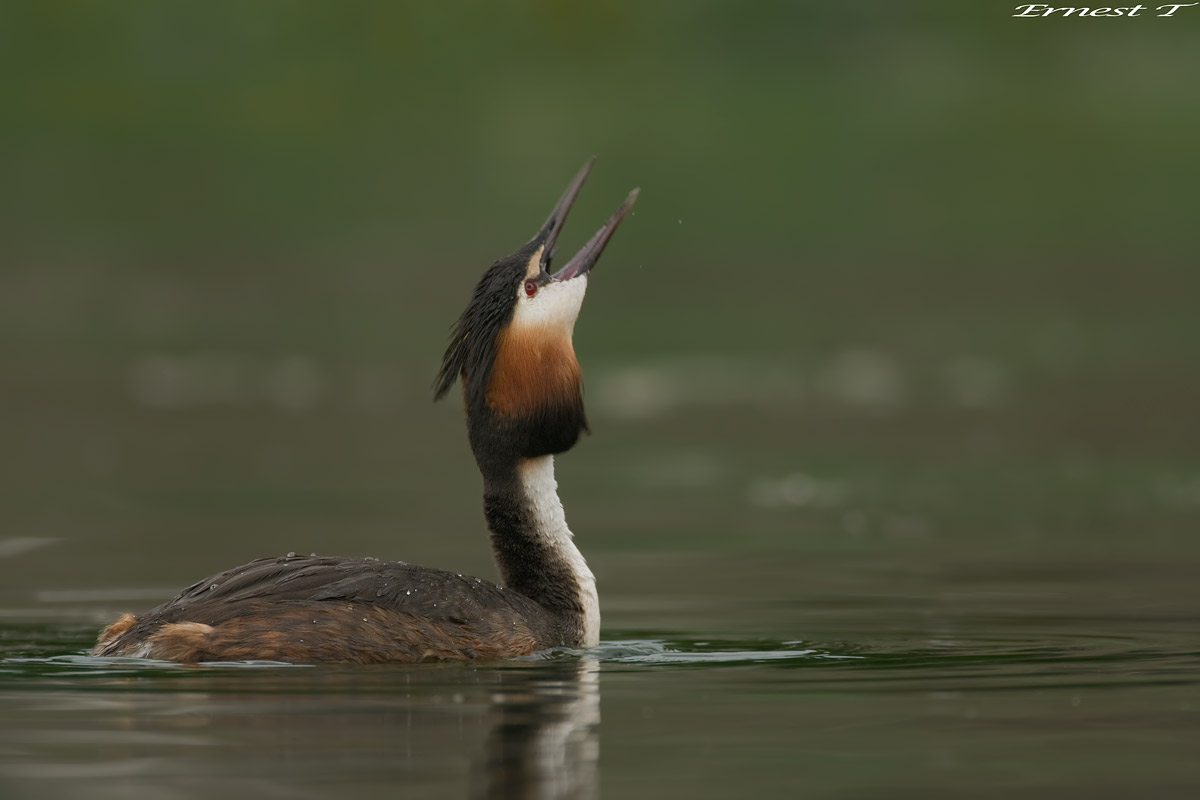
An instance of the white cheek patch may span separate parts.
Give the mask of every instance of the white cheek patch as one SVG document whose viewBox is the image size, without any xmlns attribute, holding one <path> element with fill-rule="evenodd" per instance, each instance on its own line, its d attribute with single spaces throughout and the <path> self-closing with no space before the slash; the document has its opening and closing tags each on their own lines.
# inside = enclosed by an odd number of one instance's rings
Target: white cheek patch
<svg viewBox="0 0 1200 800">
<path fill-rule="evenodd" d="M 573 327 L 581 308 L 587 285 L 587 277 L 586 273 L 566 281 L 553 281 L 543 287 L 532 297 L 525 296 L 523 285 L 519 288 L 518 300 L 514 313 L 513 324 L 521 328 L 542 328 L 558 331 L 569 337 L 573 331 Z"/>
</svg>

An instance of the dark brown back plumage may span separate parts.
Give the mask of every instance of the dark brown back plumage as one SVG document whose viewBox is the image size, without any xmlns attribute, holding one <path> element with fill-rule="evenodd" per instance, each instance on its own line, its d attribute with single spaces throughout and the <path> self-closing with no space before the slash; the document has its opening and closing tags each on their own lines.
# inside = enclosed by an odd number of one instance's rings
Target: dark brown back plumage
<svg viewBox="0 0 1200 800">
<path fill-rule="evenodd" d="M 257 560 L 206 579 L 182 591 L 177 597 L 123 625 L 98 643 L 95 655 L 127 655 L 141 642 L 150 642 L 149 657 L 180 661 L 262 659 L 295 662 L 335 661 L 360 663 L 506 657 L 528 653 L 562 639 L 549 615 L 533 601 L 481 579 L 401 563 L 359 558 L 297 556 Z"/>
</svg>

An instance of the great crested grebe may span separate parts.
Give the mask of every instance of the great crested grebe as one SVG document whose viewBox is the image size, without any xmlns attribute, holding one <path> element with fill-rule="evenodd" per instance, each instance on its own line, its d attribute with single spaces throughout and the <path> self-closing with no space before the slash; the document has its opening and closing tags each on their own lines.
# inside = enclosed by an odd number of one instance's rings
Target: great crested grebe
<svg viewBox="0 0 1200 800">
<path fill-rule="evenodd" d="M 555 646 L 588 647 L 598 644 L 600 617 L 595 581 L 566 524 L 554 477 L 553 456 L 572 448 L 585 424 L 580 370 L 572 345 L 573 328 L 585 293 L 589 271 L 637 197 L 636 189 L 568 263 L 552 275 L 549 271 L 556 241 L 572 204 L 592 165 L 590 159 L 573 179 L 538 233 L 514 254 L 494 263 L 484 274 L 455 327 L 435 384 L 435 398 L 441 398 L 461 377 L 470 445 L 483 478 L 485 515 L 504 586 L 447 571 L 368 558 L 299 556 L 259 559 L 199 581 L 168 602 L 141 615 L 126 613 L 100 633 L 93 656 L 131 656 L 187 662 L 249 660 L 365 663 L 512 657 Z"/>
</svg>

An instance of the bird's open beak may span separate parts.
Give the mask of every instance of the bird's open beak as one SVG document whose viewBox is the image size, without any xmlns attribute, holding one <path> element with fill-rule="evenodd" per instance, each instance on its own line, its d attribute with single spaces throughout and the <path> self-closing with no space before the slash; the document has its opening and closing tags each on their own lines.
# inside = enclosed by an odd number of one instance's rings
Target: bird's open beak
<svg viewBox="0 0 1200 800">
<path fill-rule="evenodd" d="M 555 245 L 570 210 L 594 162 L 594 156 L 586 162 L 569 184 L 536 237 L 543 245 L 541 264 L 543 276 L 548 280 L 565 281 L 587 272 L 598 260 L 609 240 L 636 200 L 639 192 L 638 188 L 631 191 L 621 205 L 579 251 L 557 272 L 549 275 L 549 268 L 554 255 Z"/>
</svg>

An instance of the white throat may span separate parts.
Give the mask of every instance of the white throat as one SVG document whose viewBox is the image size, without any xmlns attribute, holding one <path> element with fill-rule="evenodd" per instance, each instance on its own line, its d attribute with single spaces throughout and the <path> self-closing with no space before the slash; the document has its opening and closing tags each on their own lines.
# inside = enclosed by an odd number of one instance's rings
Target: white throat
<svg viewBox="0 0 1200 800">
<path fill-rule="evenodd" d="M 587 288 L 588 276 L 586 273 L 565 281 L 552 281 L 541 287 L 533 297 L 527 296 L 522 286 L 517 287 L 517 296 L 512 323 L 518 328 L 546 332 L 555 331 L 564 334 L 570 340 Z"/>
<path fill-rule="evenodd" d="M 600 615 L 595 578 L 573 540 L 573 534 L 567 526 L 563 507 L 558 495 L 554 473 L 553 456 L 548 455 L 522 461 L 518 468 L 520 482 L 532 514 L 535 532 L 573 576 L 578 587 L 580 604 L 584 610 L 583 631 L 583 646 L 592 648 L 599 643 Z"/>
</svg>

